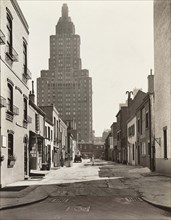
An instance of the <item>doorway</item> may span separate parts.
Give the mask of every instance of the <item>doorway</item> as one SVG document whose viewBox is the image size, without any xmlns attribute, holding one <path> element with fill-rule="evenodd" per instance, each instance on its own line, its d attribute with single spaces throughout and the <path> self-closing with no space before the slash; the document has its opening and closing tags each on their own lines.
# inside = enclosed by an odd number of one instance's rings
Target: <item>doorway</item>
<svg viewBox="0 0 171 220">
<path fill-rule="evenodd" d="M 138 161 L 137 162 L 139 166 L 140 164 L 140 146 L 138 144 L 137 149 L 137 153 L 138 153 L 137 157 Z"/>
<path fill-rule="evenodd" d="M 24 174 L 25 176 L 28 175 L 28 139 L 25 135 L 24 140 Z"/>
</svg>

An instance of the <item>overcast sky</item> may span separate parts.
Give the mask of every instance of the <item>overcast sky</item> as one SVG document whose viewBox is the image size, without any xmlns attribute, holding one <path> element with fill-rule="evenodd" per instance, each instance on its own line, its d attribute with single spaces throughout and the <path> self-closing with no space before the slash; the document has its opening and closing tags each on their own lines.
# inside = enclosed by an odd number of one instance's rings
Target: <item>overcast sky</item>
<svg viewBox="0 0 171 220">
<path fill-rule="evenodd" d="M 61 14 L 61 7 L 63 3 L 67 3 L 69 8 L 69 15 L 75 25 L 76 34 L 80 35 L 81 39 L 81 47 L 82 69 L 89 69 L 89 74 L 92 78 L 93 82 L 93 127 L 96 136 L 101 136 L 104 129 L 109 129 L 111 125 L 116 119 L 116 115 L 119 110 L 119 103 L 123 103 L 127 98 L 125 91 L 137 88 L 142 88 L 146 93 L 147 89 L 147 77 L 154 65 L 153 62 L 153 2 L 149 0 L 137 0 L 130 1 L 126 0 L 112 1 L 59 1 L 55 0 L 51 1 L 39 0 L 17 0 L 29 25 L 30 34 L 29 37 L 29 69 L 31 70 L 33 80 L 40 76 L 40 70 L 44 69 L 48 69 L 49 47 L 49 36 L 55 34 L 55 27 Z"/>
</svg>

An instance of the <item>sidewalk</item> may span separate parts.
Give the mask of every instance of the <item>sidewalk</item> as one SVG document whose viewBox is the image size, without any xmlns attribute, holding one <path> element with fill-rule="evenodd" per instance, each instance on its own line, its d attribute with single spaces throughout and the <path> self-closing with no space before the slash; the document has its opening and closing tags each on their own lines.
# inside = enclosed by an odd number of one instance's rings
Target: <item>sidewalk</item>
<svg viewBox="0 0 171 220">
<path fill-rule="evenodd" d="M 13 208 L 26 205 L 27 204 L 32 204 L 36 202 L 42 201 L 42 200 L 47 198 L 48 196 L 48 195 L 45 190 L 43 190 L 41 186 L 29 186 L 29 187 L 21 191 L 17 192 L 5 192 L 1 191 L 0 194 L 0 210 L 9 209 L 9 208 Z"/>
<path fill-rule="evenodd" d="M 170 177 L 162 176 L 161 175 L 156 173 L 155 175 L 153 172 L 153 174 L 145 176 L 142 178 L 140 178 L 139 184 L 140 182 L 140 187 L 139 191 L 142 195 L 142 199 L 147 202 L 156 206 L 160 208 L 167 209 L 165 210 L 171 211 L 171 179 Z"/>
<path fill-rule="evenodd" d="M 131 188 L 132 188 L 139 193 L 142 199 L 143 200 L 153 205 L 171 212 L 171 177 L 163 175 L 158 173 L 152 172 L 146 167 L 134 166 L 128 165 L 124 165 L 115 163 L 115 165 L 103 166 L 101 167 L 102 171 L 102 176 L 105 176 L 105 172 L 103 172 L 108 166 L 111 170 L 109 174 L 108 172 L 108 176 L 118 176 L 123 177 L 122 182 L 123 182 Z"/>
<path fill-rule="evenodd" d="M 167 210 L 171 212 L 171 178 L 155 173 L 151 173 L 148 168 L 137 167 L 128 165 L 117 164 L 112 162 L 100 161 L 95 161 L 94 167 L 87 161 L 83 162 L 81 166 L 78 164 L 74 164 L 74 166 L 69 168 L 65 167 L 61 168 L 57 170 L 46 171 L 47 175 L 42 179 L 37 179 L 21 181 L 8 185 L 17 187 L 26 186 L 26 188 L 20 188 L 23 190 L 17 191 L 0 191 L 0 210 L 12 208 L 34 203 L 41 201 L 47 198 L 49 194 L 56 190 L 55 184 L 87 181 L 101 179 L 107 179 L 112 181 L 114 179 L 120 179 L 129 187 L 139 192 L 143 200 L 154 205 Z"/>
</svg>

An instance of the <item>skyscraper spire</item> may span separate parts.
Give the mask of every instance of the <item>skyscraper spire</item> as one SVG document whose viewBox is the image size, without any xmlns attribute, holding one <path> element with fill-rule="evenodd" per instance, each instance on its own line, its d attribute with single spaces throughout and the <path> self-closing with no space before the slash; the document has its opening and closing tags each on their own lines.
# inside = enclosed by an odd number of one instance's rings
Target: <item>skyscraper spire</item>
<svg viewBox="0 0 171 220">
<path fill-rule="evenodd" d="M 75 34 L 75 28 L 73 22 L 72 22 L 70 17 L 68 15 L 68 10 L 69 12 L 67 4 L 63 4 L 61 11 L 62 14 L 61 17 L 60 17 L 56 27 L 56 33 L 59 34 Z"/>
<path fill-rule="evenodd" d="M 62 16 L 63 18 L 67 18 L 68 16 L 68 8 L 67 4 L 63 4 L 62 9 Z"/>
</svg>

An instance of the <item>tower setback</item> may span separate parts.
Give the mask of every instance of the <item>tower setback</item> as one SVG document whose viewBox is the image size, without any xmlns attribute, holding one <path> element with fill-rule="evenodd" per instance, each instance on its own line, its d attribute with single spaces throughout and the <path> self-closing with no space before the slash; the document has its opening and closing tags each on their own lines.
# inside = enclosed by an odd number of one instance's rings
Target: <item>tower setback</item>
<svg viewBox="0 0 171 220">
<path fill-rule="evenodd" d="M 68 8 L 67 4 L 63 4 L 62 9 L 62 15 L 59 20 L 56 26 L 56 34 L 50 36 L 50 47 L 49 70 L 41 70 L 41 76 L 37 80 L 37 98 L 39 106 L 48 106 L 54 104 L 59 112 L 61 118 L 65 121 L 71 120 L 75 120 L 77 126 L 77 130 L 79 134 L 79 141 L 83 141 L 88 142 L 92 140 L 92 79 L 89 75 L 89 71 L 86 69 L 82 69 L 80 54 L 80 36 L 75 33 L 75 27 L 71 19 L 68 15 Z"/>
</svg>

